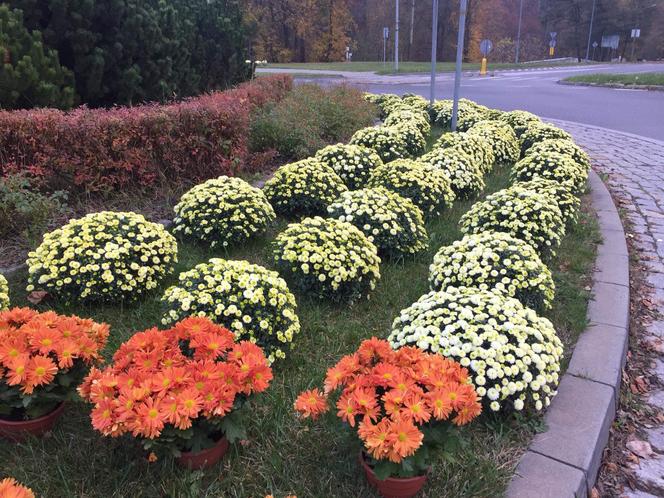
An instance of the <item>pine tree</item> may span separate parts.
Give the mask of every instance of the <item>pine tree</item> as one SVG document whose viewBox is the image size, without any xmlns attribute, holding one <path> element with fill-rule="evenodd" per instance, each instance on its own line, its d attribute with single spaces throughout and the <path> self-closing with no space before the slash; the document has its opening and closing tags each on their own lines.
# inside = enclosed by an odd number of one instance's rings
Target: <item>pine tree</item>
<svg viewBox="0 0 664 498">
<path fill-rule="evenodd" d="M 0 5 L 0 107 L 8 109 L 27 107 L 47 107 L 68 108 L 73 105 L 75 98 L 72 73 L 60 65 L 57 52 L 44 46 L 40 31 L 29 31 L 24 25 L 22 11 L 18 9 L 12 10 L 6 5 Z"/>
</svg>

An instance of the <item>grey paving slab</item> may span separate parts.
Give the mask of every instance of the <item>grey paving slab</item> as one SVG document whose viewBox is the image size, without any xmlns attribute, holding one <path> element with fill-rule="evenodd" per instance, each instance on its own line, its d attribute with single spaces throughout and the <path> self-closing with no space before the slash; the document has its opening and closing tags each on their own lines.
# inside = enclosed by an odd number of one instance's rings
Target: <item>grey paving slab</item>
<svg viewBox="0 0 664 498">
<path fill-rule="evenodd" d="M 545 419 L 548 430 L 535 437 L 529 450 L 574 467 L 583 471 L 589 488 L 594 484 L 601 461 L 602 453 L 609 436 L 609 429 L 615 414 L 615 405 L 614 390 L 609 386 L 590 380 L 567 374 L 561 380 L 558 394 L 554 399 L 547 412 Z"/>
<path fill-rule="evenodd" d="M 581 378 L 588 379 L 605 384 L 611 388 L 617 402 L 619 395 L 620 380 L 625 360 L 628 338 L 627 328 L 600 324 L 594 324 L 589 327 L 579 338 L 575 346 L 574 353 L 568 367 L 567 373 Z"/>
<path fill-rule="evenodd" d="M 627 328 L 629 321 L 629 288 L 622 285 L 600 282 L 595 282 L 592 289 L 593 295 L 589 303 L 587 316 L 590 322 Z"/>
<path fill-rule="evenodd" d="M 511 498 L 572 498 L 586 496 L 586 484 L 585 477 L 582 471 L 542 455 L 528 451 L 522 458 L 515 472 L 515 476 L 512 480 L 506 493 L 506 497 Z"/>
</svg>

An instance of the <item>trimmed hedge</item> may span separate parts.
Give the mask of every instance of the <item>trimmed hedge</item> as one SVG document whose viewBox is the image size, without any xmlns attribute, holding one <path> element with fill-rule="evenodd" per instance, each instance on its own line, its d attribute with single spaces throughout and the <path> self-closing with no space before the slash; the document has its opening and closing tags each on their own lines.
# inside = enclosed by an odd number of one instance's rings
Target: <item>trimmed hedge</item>
<svg viewBox="0 0 664 498">
<path fill-rule="evenodd" d="M 68 189 L 72 194 L 104 193 L 124 189 L 151 188 L 159 181 L 191 183 L 226 174 L 232 176 L 246 168 L 249 157 L 247 144 L 251 111 L 267 103 L 282 99 L 292 87 L 292 79 L 286 75 L 256 79 L 228 91 L 211 93 L 168 105 L 148 104 L 129 108 L 93 109 L 82 107 L 69 112 L 47 109 L 0 111 L 0 177 L 18 171 L 26 171 L 38 178 L 46 190 Z"/>
</svg>

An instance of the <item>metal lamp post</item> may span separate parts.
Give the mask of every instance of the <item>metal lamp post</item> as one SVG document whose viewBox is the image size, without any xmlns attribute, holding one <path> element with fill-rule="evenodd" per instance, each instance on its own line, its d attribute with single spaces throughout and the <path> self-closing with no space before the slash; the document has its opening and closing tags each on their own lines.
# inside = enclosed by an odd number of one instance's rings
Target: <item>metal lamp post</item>
<svg viewBox="0 0 664 498">
<path fill-rule="evenodd" d="M 455 76 L 453 102 L 453 108 L 451 126 L 452 131 L 456 131 L 458 109 L 458 105 L 460 85 L 463 53 L 465 30 L 465 23 L 467 7 L 467 0 L 460 0 L 460 5 L 459 24 L 457 46 Z"/>
<path fill-rule="evenodd" d="M 596 4 L 596 0 L 593 0 L 589 30 L 588 40 L 587 44 L 586 59 L 587 61 L 589 59 L 591 40 L 593 27 L 595 8 Z"/>
<path fill-rule="evenodd" d="M 431 72 L 430 95 L 430 104 L 433 105 L 435 98 L 436 69 L 437 55 L 437 40 L 438 18 L 438 0 L 433 0 L 432 13 L 432 32 L 431 55 Z"/>
<path fill-rule="evenodd" d="M 519 13 L 518 23 L 517 38 L 516 46 L 515 63 L 519 64 L 520 46 L 521 30 L 522 20 L 523 0 L 520 0 Z"/>
<path fill-rule="evenodd" d="M 398 73 L 399 67 L 399 4 L 399 0 L 395 0 L 395 15 L 396 19 L 395 24 L 395 36 L 394 55 L 395 69 L 395 73 Z"/>
</svg>

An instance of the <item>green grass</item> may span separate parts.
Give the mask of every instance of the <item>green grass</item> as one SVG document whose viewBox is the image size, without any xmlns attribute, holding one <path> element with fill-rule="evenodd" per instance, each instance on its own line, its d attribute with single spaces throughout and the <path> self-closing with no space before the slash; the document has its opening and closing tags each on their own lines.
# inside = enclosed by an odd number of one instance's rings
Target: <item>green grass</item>
<svg viewBox="0 0 664 498">
<path fill-rule="evenodd" d="M 432 249 L 412 259 L 385 262 L 381 268 L 382 277 L 371 299 L 350 306 L 333 305 L 297 295 L 302 331 L 290 356 L 274 368 L 275 379 L 269 389 L 244 408 L 249 427 L 247 444 L 235 444 L 220 466 L 207 472 L 181 470 L 169 459 L 150 464 L 132 438 L 106 439 L 91 429 L 87 405 L 72 403 L 50 437 L 15 445 L 0 440 L 0 477 L 11 475 L 34 489 L 38 496 L 52 498 L 80 496 L 91 497 L 262 497 L 270 493 L 279 498 L 294 492 L 299 498 L 362 497 L 378 496 L 367 484 L 357 464 L 358 439 L 331 414 L 316 423 L 300 423 L 295 417 L 291 406 L 299 391 L 321 383 L 325 370 L 343 355 L 353 351 L 365 337 L 388 335 L 392 319 L 427 290 L 428 266 L 438 248 L 460 238 L 457 221 L 475 200 L 457 202 L 446 214 L 428 223 Z M 500 495 L 512 476 L 514 466 L 534 433 L 542 428 L 541 417 L 499 417 L 485 415 L 463 430 L 464 444 L 453 463 L 436 462 L 423 496 L 475 497 Z M 594 214 L 584 209 L 579 224 L 565 237 L 558 256 L 550 262 L 558 290 L 555 305 L 548 314 L 568 348 L 585 326 L 588 278 L 594 259 L 597 230 Z M 82 307 L 43 303 L 40 308 L 92 317 L 111 323 L 112 337 L 105 356 L 110 357 L 119 344 L 136 332 L 160 323 L 159 293 L 131 307 L 113 306 Z M 182 242 L 177 273 L 213 256 L 240 258 L 272 267 L 268 243 L 285 224 L 283 220 L 264 237 L 227 253 L 211 251 Z M 509 185 L 508 168 L 498 168 L 488 176 L 485 195 Z M 24 273 L 11 278 L 13 305 L 26 305 Z M 174 275 L 164 285 L 177 281 Z"/>
<path fill-rule="evenodd" d="M 378 62 L 354 62 L 346 63 L 342 62 L 320 63 L 271 63 L 263 67 L 271 68 L 294 69 L 302 70 L 329 71 L 374 72 L 380 74 L 394 74 L 393 65 L 393 61 L 389 61 L 385 64 Z M 510 63 L 494 63 L 490 61 L 488 65 L 489 70 L 500 69 L 530 68 L 556 66 L 575 66 L 584 65 L 588 63 L 566 62 L 551 62 L 545 61 L 534 63 L 522 63 L 518 64 Z M 406 62 L 399 63 L 399 73 L 428 73 L 431 68 L 430 62 Z M 455 62 L 437 62 L 437 71 L 442 72 L 453 72 L 455 69 Z M 480 70 L 480 63 L 463 63 L 463 70 Z"/>
<path fill-rule="evenodd" d="M 626 74 L 603 74 L 605 73 L 595 74 L 581 75 L 565 78 L 563 81 L 581 83 L 588 83 L 607 86 L 616 85 L 657 86 L 664 86 L 664 72 L 648 72 L 650 73 Z"/>
</svg>

